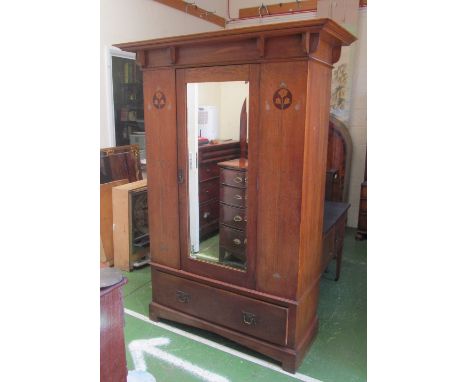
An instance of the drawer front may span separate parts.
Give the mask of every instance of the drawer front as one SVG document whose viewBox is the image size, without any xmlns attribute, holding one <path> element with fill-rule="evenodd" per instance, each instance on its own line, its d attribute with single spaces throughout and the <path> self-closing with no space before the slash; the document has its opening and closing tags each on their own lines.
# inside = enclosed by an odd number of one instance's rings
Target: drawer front
<svg viewBox="0 0 468 382">
<path fill-rule="evenodd" d="M 199 210 L 199 221 L 200 227 L 218 220 L 219 216 L 219 203 L 217 200 L 213 200 L 213 201 L 200 205 Z"/>
<path fill-rule="evenodd" d="M 220 225 L 220 234 L 219 241 L 220 247 L 222 247 L 229 252 L 233 252 L 236 253 L 241 254 L 245 253 L 247 243 L 247 239 L 245 233 L 245 232 L 230 228 L 224 225 Z"/>
<path fill-rule="evenodd" d="M 220 174 L 220 183 L 223 184 L 240 188 L 246 188 L 247 186 L 247 176 L 246 172 L 242 171 L 238 171 L 222 168 Z"/>
<path fill-rule="evenodd" d="M 280 345 L 286 345 L 288 309 L 261 301 L 242 296 L 216 288 L 153 270 L 153 301 L 157 303 L 216 324 L 225 327 Z"/>
<path fill-rule="evenodd" d="M 227 186 L 221 185 L 220 190 L 220 201 L 227 204 L 238 207 L 242 207 L 242 208 L 246 207 L 247 203 L 247 193 L 245 189 L 241 189 Z"/>
<path fill-rule="evenodd" d="M 234 228 L 245 231 L 246 227 L 247 215 L 247 211 L 244 209 L 226 205 L 221 202 L 219 207 L 220 217 L 220 223 L 228 226 Z"/>
<path fill-rule="evenodd" d="M 199 181 L 203 181 L 211 178 L 218 177 L 220 173 L 220 169 L 216 162 L 211 162 L 213 163 L 202 164 L 200 165 L 199 170 Z"/>
<path fill-rule="evenodd" d="M 219 200 L 219 180 L 220 179 L 216 178 L 214 179 L 202 182 L 199 185 L 199 202 L 201 203 L 214 199 Z"/>
</svg>

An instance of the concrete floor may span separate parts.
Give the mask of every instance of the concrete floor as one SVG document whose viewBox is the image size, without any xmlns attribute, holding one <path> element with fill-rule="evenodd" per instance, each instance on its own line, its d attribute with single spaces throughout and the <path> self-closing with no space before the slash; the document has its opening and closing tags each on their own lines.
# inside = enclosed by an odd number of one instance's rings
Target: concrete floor
<svg viewBox="0 0 468 382">
<path fill-rule="evenodd" d="M 329 266 L 330 271 L 322 277 L 318 312 L 320 325 L 317 337 L 295 375 L 284 372 L 275 361 L 211 333 L 168 321 L 153 323 L 148 318 L 148 305 L 151 299 L 150 267 L 123 274 L 128 278 L 128 283 L 124 288 L 125 324 L 125 336 L 127 351 L 127 370 L 145 370 L 159 382 L 209 381 L 232 382 L 254 381 L 258 382 L 295 381 L 316 381 L 353 382 L 366 380 L 366 303 L 367 288 L 366 269 L 367 250 L 365 242 L 354 241 L 355 230 L 347 228 L 346 232 L 341 276 L 338 282 L 333 282 L 334 262 Z M 135 380 L 146 381 L 143 377 Z"/>
</svg>

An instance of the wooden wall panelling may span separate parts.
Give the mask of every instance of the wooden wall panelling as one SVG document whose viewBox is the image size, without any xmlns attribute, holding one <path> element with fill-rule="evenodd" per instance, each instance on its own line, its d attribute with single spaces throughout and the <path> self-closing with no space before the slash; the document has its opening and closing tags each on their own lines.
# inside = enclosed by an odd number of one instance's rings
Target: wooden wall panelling
<svg viewBox="0 0 468 382">
<path fill-rule="evenodd" d="M 122 179 L 113 182 L 105 183 L 100 185 L 100 231 L 102 246 L 103 247 L 106 259 L 109 265 L 113 265 L 114 261 L 113 238 L 113 220 L 112 197 L 112 188 L 118 186 L 128 183 L 128 179 Z"/>
<path fill-rule="evenodd" d="M 144 90 L 144 109 L 146 137 L 147 169 L 149 221 L 151 260 L 159 263 L 177 268 L 181 267 L 179 257 L 173 255 L 179 252 L 179 215 L 177 185 L 177 151 L 173 149 L 177 145 L 176 124 L 176 111 L 175 98 L 176 90 L 174 69 L 160 69 L 143 72 Z"/>
<path fill-rule="evenodd" d="M 258 172 L 258 184 L 257 239 L 258 243 L 257 254 L 257 288 L 262 291 L 289 298 L 295 298 L 297 283 L 299 243 L 299 227 L 301 219 L 301 195 L 304 128 L 306 105 L 306 94 L 307 62 L 273 63 L 262 64 L 260 87 L 260 115 L 259 134 L 257 138 Z M 276 102 L 288 102 L 288 98 L 290 103 L 281 105 Z"/>
</svg>

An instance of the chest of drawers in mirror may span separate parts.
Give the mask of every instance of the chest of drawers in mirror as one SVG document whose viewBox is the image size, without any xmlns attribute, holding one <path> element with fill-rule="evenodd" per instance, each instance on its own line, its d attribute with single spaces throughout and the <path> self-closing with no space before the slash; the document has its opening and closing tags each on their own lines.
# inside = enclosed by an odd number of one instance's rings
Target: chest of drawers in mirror
<svg viewBox="0 0 468 382">
<path fill-rule="evenodd" d="M 235 159 L 233 160 L 217 163 L 220 169 L 220 191 L 219 208 L 220 214 L 219 223 L 220 241 L 219 245 L 220 261 L 228 264 L 231 262 L 241 262 L 245 265 L 246 257 L 245 253 L 247 241 L 246 231 L 247 213 L 247 193 L 246 191 L 248 179 L 248 159 Z"/>
<path fill-rule="evenodd" d="M 200 239 L 203 240 L 217 233 L 219 224 L 219 183 L 220 169 L 216 163 L 220 161 L 225 161 L 239 156 L 240 152 L 240 146 L 238 141 L 234 142 L 215 144 L 210 144 L 199 147 L 198 159 L 199 197 L 199 213 Z"/>
</svg>

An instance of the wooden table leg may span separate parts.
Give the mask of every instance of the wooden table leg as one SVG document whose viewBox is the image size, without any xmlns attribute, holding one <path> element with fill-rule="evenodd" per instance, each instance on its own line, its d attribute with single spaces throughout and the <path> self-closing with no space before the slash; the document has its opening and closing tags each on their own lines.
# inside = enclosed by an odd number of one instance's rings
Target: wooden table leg
<svg viewBox="0 0 468 382">
<path fill-rule="evenodd" d="M 337 253 L 336 260 L 336 272 L 335 281 L 338 281 L 340 276 L 341 264 L 342 259 L 343 247 L 341 247 Z"/>
</svg>

